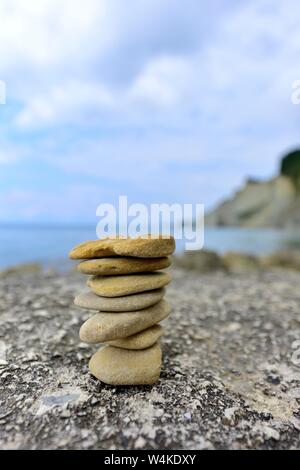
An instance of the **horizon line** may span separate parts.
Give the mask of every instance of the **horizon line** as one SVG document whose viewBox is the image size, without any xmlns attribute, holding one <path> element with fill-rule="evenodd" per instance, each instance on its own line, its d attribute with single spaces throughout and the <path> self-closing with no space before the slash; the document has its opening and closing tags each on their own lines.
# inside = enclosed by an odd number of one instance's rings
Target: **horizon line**
<svg viewBox="0 0 300 470">
<path fill-rule="evenodd" d="M 59 229 L 57 228 L 66 229 L 85 229 L 96 228 L 96 223 L 90 222 L 72 222 L 68 223 L 64 222 L 41 222 L 35 221 L 31 222 L 23 221 L 19 222 L 13 221 L 14 222 L 6 221 L 0 221 L 0 229 L 20 228 L 29 229 L 35 228 L 42 229 Z"/>
</svg>

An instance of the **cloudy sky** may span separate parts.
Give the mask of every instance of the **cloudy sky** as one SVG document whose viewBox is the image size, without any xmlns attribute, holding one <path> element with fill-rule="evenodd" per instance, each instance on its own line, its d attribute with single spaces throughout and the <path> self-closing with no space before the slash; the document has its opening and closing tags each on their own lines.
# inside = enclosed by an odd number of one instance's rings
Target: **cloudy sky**
<svg viewBox="0 0 300 470">
<path fill-rule="evenodd" d="M 279 157 L 286 151 L 299 145 L 300 106 L 291 104 L 292 82 L 300 78 L 300 3 L 293 0 L 209 0 L 126 0 L 0 0 L 0 79 L 6 83 L 6 104 L 0 106 L 0 221 L 94 221 L 96 207 L 102 202 L 115 202 L 120 193 L 128 195 L 130 202 L 202 202 L 208 208 L 240 186 L 246 176 L 271 177 L 277 170 Z"/>
</svg>

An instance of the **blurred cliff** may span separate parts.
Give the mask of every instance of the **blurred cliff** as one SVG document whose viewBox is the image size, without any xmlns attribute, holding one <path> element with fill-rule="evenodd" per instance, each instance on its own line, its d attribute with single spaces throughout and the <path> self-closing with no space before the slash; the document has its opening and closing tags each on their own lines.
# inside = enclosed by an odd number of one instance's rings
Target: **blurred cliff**
<svg viewBox="0 0 300 470">
<path fill-rule="evenodd" d="M 219 226 L 262 227 L 300 227 L 300 149 L 287 154 L 282 158 L 281 162 L 279 175 L 267 181 L 262 182 L 252 179 L 247 180 L 243 188 L 234 194 L 233 198 L 223 202 L 215 209 L 206 216 L 206 225 Z"/>
</svg>

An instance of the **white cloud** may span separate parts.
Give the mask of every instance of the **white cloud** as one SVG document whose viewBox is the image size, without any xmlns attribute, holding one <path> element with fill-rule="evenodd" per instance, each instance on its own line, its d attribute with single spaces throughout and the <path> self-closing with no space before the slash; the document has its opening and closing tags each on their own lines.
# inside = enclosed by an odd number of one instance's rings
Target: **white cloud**
<svg viewBox="0 0 300 470">
<path fill-rule="evenodd" d="M 163 56 L 150 61 L 129 86 L 119 90 L 100 82 L 83 80 L 79 81 L 70 80 L 33 95 L 24 98 L 24 107 L 16 117 L 15 123 L 22 128 L 39 128 L 49 125 L 74 123 L 89 124 L 89 116 L 93 113 L 93 120 L 98 117 L 101 122 L 107 112 L 105 122 L 111 126 L 112 122 L 118 125 L 142 123 L 141 118 L 147 121 L 153 112 L 172 112 L 176 107 L 184 105 L 186 99 L 190 100 L 190 88 L 192 70 L 190 62 L 179 57 Z"/>
<path fill-rule="evenodd" d="M 2 67 L 5 73 L 13 76 L 9 90 L 18 96 L 23 106 L 15 122 L 22 127 L 40 127 L 55 123 L 90 123 L 86 117 L 91 114 L 101 123 L 149 125 L 149 122 L 184 125 L 193 115 L 192 125 L 197 126 L 197 115 L 213 116 L 224 128 L 247 125 L 251 119 L 281 121 L 280 113 L 273 113 L 279 104 L 289 116 L 290 83 L 297 77 L 300 37 L 300 33 L 296 19 L 300 19 L 300 7 L 290 0 L 286 2 L 263 0 L 238 4 L 234 11 L 228 10 L 214 26 L 208 35 L 203 25 L 202 12 L 195 1 L 189 1 L 193 15 L 187 13 L 187 6 L 171 8 L 174 2 L 142 1 L 131 0 L 129 8 L 125 8 L 124 2 L 115 0 L 87 0 L 83 8 L 80 1 L 58 1 L 24 2 L 16 0 L 8 0 L 3 3 L 4 27 L 0 32 L 0 52 L 3 57 Z M 24 80 L 17 70 L 29 71 Z M 174 30 L 170 31 L 170 18 L 174 23 Z"/>
<path fill-rule="evenodd" d="M 46 125 L 56 125 L 66 123 L 73 117 L 78 121 L 84 122 L 85 115 L 85 111 L 110 109 L 114 106 L 115 99 L 112 93 L 99 84 L 95 83 L 91 83 L 71 81 L 60 86 L 53 87 L 45 94 L 37 95 L 32 97 L 28 100 L 24 109 L 20 111 L 16 118 L 16 124 L 21 127 L 43 127 Z"/>
<path fill-rule="evenodd" d="M 129 92 L 129 96 L 133 102 L 140 102 L 158 107 L 158 109 L 172 107 L 180 104 L 188 90 L 192 71 L 189 61 L 181 57 L 161 56 L 147 63 L 145 69 L 136 78 Z"/>
<path fill-rule="evenodd" d="M 119 0 L 86 0 L 83 5 L 80 0 L 42 0 L 38 1 L 4 0 L 0 6 L 3 26 L 0 31 L 0 71 L 7 79 L 10 93 L 22 103 L 24 108 L 16 120 L 19 125 L 31 127 L 45 125 L 61 114 L 66 122 L 80 120 L 80 112 L 97 108 L 100 112 L 106 109 L 106 100 L 93 103 L 91 99 L 92 89 L 98 87 L 108 96 L 114 95 L 116 101 L 110 100 L 113 112 L 124 114 L 125 108 L 132 111 L 132 106 L 150 105 L 159 110 L 164 105 L 176 104 L 183 86 L 182 81 L 190 78 L 185 70 L 189 65 L 184 55 L 199 47 L 202 32 L 206 31 L 208 21 L 204 19 L 197 0 L 189 0 L 185 8 L 171 0 L 130 0 L 129 4 Z M 80 101 L 74 113 L 74 100 Z M 76 81 L 77 87 L 68 86 Z M 88 94 L 86 88 L 92 88 Z"/>
<path fill-rule="evenodd" d="M 17 70 L 19 65 L 25 64 L 33 68 L 39 68 L 53 66 L 63 67 L 66 60 L 74 59 L 75 55 L 85 56 L 85 48 L 89 48 L 89 41 L 97 28 L 101 28 L 101 37 L 102 47 L 104 47 L 109 35 L 109 31 L 106 27 L 106 18 L 109 2 L 105 0 L 85 0 L 84 4 L 79 0 L 41 0 L 37 1 L 31 0 L 26 1 L 20 0 L 2 0 L 0 8 L 2 21 L 1 20 L 0 44 L 1 66 L 4 71 L 12 68 Z"/>
</svg>

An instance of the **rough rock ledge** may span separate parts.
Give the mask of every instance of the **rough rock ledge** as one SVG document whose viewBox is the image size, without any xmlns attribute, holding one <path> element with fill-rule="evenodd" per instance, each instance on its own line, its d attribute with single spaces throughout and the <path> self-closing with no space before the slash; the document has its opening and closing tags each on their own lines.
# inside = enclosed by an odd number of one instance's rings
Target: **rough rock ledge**
<svg viewBox="0 0 300 470">
<path fill-rule="evenodd" d="M 79 274 L 34 273 L 13 274 L 0 278 L 0 449 L 158 449 L 162 448 L 177 449 L 300 449 L 300 433 L 300 273 L 290 271 L 260 272 L 235 275 L 222 272 L 202 275 L 176 269 L 167 297 L 173 308 L 173 313 L 164 323 L 169 334 L 163 339 L 164 363 L 162 377 L 155 386 L 133 387 L 115 387 L 104 385 L 92 377 L 87 369 L 88 359 L 97 348 L 79 343 L 78 333 L 81 323 L 90 316 L 73 305 L 74 294 L 83 285 Z"/>
</svg>

